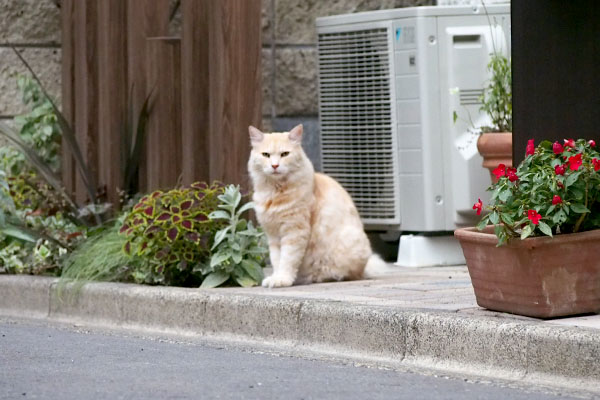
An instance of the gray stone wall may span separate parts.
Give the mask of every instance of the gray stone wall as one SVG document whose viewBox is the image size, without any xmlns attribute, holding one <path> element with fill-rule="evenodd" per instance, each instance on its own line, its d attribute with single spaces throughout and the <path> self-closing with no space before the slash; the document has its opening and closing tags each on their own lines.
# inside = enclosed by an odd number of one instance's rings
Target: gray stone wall
<svg viewBox="0 0 600 400">
<path fill-rule="evenodd" d="M 60 40 L 61 36 L 60 23 L 60 10 L 55 2 L 50 0 L 0 0 L 0 119 L 7 119 L 24 111 L 20 95 L 17 89 L 16 78 L 17 74 L 27 74 L 26 68 L 14 53 L 10 46 L 14 44 L 39 77 L 51 95 L 60 103 L 61 65 L 61 59 Z"/>
<path fill-rule="evenodd" d="M 318 169 L 320 165 L 318 134 L 318 109 L 315 17 L 381 9 L 434 4 L 436 0 L 262 0 L 262 16 L 263 118 L 263 129 L 267 131 L 279 131 L 288 130 L 299 123 L 305 124 L 307 151 Z M 60 100 L 61 59 L 60 48 L 60 12 L 58 0 L 0 0 L 0 90 L 0 118 L 8 118 L 23 111 L 16 85 L 15 75 L 26 72 L 24 67 L 13 53 L 8 45 L 13 44 L 19 48 L 55 99 Z M 180 15 L 176 15 L 171 24 L 171 32 L 176 35 L 180 30 Z"/>
</svg>

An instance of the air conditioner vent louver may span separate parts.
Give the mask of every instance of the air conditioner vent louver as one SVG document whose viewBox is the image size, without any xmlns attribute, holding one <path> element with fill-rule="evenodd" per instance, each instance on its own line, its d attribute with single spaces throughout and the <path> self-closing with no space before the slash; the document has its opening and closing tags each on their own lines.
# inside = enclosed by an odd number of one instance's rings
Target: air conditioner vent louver
<svg viewBox="0 0 600 400">
<path fill-rule="evenodd" d="M 482 89 L 460 89 L 460 105 L 478 105 L 482 104 L 480 99 L 483 94 L 484 90 Z"/>
<path fill-rule="evenodd" d="M 322 144 L 322 163 L 324 172 L 333 177 L 345 187 L 351 195 L 365 223 L 399 223 L 399 212 L 396 174 L 397 164 L 393 137 L 388 28 L 376 28 L 356 31 L 319 34 L 318 43 L 321 136 Z"/>
</svg>

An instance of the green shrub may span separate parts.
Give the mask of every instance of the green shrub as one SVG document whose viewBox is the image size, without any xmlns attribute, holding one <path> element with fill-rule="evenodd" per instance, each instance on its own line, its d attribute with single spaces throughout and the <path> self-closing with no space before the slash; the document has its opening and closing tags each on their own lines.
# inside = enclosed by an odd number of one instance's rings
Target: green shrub
<svg viewBox="0 0 600 400">
<path fill-rule="evenodd" d="M 173 285 L 198 286 L 202 278 L 200 272 L 193 269 L 197 264 L 202 263 L 210 256 L 210 248 L 215 232 L 222 226 L 222 222 L 209 219 L 208 215 L 217 208 L 217 196 L 223 192 L 223 185 L 214 182 L 210 187 L 205 183 L 198 182 L 187 187 L 166 192 L 156 191 L 140 200 L 126 218 L 120 230 L 128 239 L 122 248 L 126 254 L 140 257 L 148 261 L 144 268 L 135 271 L 133 276 L 136 282 L 141 283 Z"/>
<path fill-rule="evenodd" d="M 199 267 L 201 271 L 206 276 L 201 287 L 216 287 L 227 282 L 236 283 L 244 287 L 259 285 L 263 278 L 264 258 L 267 252 L 262 231 L 254 227 L 251 221 L 246 220 L 241 216 L 244 212 L 253 208 L 254 204 L 249 202 L 239 207 L 242 197 L 238 188 L 230 184 L 225 190 L 224 194 L 218 196 L 220 201 L 219 210 L 212 212 L 209 216 L 212 221 L 226 221 L 227 225 L 216 233 L 212 248 L 214 252 L 209 262 Z"/>
</svg>

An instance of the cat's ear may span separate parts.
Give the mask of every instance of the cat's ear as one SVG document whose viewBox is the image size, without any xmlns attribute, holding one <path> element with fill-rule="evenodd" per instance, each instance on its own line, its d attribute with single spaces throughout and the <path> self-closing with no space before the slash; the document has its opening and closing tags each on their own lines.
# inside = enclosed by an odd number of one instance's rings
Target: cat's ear
<svg viewBox="0 0 600 400">
<path fill-rule="evenodd" d="M 293 142 L 300 144 L 301 144 L 302 140 L 303 128 L 303 126 L 304 125 L 300 124 L 295 127 L 289 132 L 289 139 Z"/>
<path fill-rule="evenodd" d="M 252 144 L 253 143 L 258 143 L 262 141 L 264 137 L 264 133 L 262 132 L 258 129 L 253 126 L 249 126 L 249 136 Z"/>
</svg>

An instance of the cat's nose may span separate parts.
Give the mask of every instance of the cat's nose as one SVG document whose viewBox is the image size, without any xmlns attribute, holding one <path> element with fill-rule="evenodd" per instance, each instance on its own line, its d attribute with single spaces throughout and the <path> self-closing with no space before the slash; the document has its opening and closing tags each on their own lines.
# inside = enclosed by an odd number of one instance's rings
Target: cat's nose
<svg viewBox="0 0 600 400">
<path fill-rule="evenodd" d="M 280 166 L 277 164 L 272 164 L 272 168 L 275 170 Z"/>
</svg>

